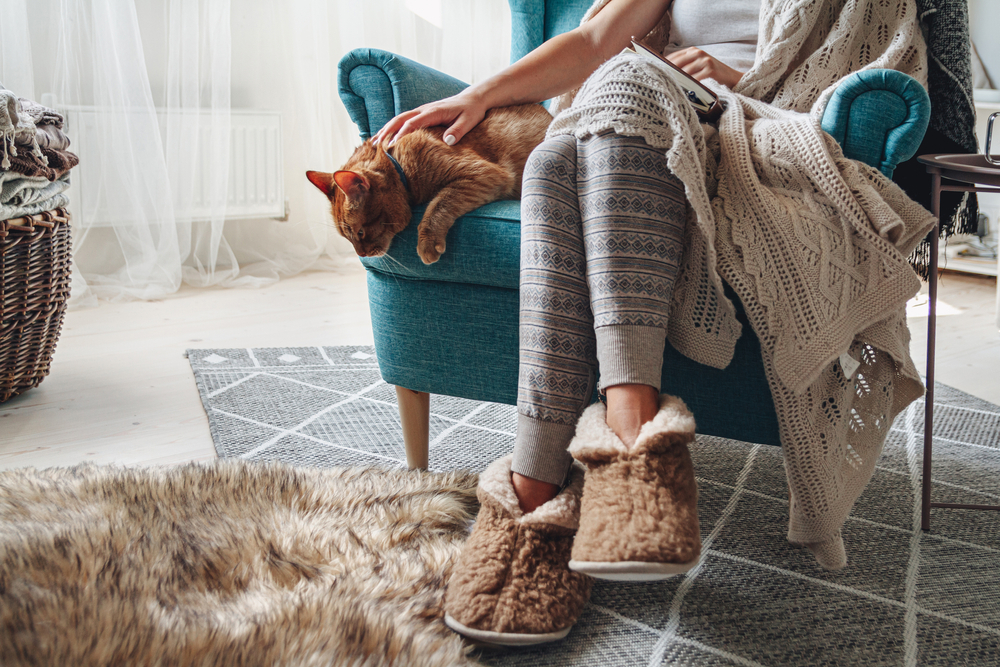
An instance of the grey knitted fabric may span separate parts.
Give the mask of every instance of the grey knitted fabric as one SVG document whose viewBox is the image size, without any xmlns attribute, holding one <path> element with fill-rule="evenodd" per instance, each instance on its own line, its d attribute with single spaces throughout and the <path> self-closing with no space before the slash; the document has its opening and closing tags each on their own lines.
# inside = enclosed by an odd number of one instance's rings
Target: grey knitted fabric
<svg viewBox="0 0 1000 667">
<path fill-rule="evenodd" d="M 923 166 L 915 162 L 920 154 L 957 152 L 978 153 L 978 143 L 975 134 L 975 112 L 973 94 L 969 17 L 967 0 L 916 0 L 919 15 L 928 50 L 928 90 L 931 101 L 931 116 L 927 135 L 917 154 L 898 169 L 895 179 L 912 198 L 931 209 L 930 187 L 931 179 Z M 941 218 L 940 237 L 946 238 L 954 234 L 975 233 L 978 225 L 978 199 L 975 193 L 943 192 L 940 203 Z M 926 280 L 930 276 L 930 244 L 926 239 L 916 248 L 910 260 L 917 273 Z"/>
<path fill-rule="evenodd" d="M 971 65 L 971 45 L 969 29 L 969 17 L 967 0 L 917 0 L 918 11 L 924 31 L 928 52 L 928 85 L 932 108 L 930 128 L 940 132 L 970 153 L 978 153 L 978 146 L 975 135 L 975 117 Z"/>
<path fill-rule="evenodd" d="M 20 99 L 12 92 L 0 87 L 0 169 L 5 170 L 11 168 L 10 156 L 18 154 L 18 145 L 22 146 L 21 150 L 25 150 L 24 146 L 35 155 L 41 157 L 41 153 L 35 138 L 36 127 L 31 117 L 22 110 Z"/>
</svg>

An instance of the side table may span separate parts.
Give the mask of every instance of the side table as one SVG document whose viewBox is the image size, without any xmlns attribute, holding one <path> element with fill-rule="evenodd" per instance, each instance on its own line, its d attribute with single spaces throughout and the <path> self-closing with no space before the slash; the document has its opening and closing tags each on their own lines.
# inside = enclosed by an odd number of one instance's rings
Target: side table
<svg viewBox="0 0 1000 667">
<path fill-rule="evenodd" d="M 918 156 L 918 160 L 932 176 L 932 214 L 939 219 L 931 234 L 927 352 L 923 471 L 922 476 L 922 511 L 921 526 L 924 531 L 930 530 L 930 508 L 946 508 L 980 510 L 1000 510 L 1000 505 L 977 505 L 931 502 L 932 442 L 934 399 L 934 377 L 938 267 L 938 247 L 940 224 L 940 192 L 973 192 L 1000 193 L 1000 166 L 989 161 L 985 155 L 962 154 L 933 154 Z"/>
</svg>

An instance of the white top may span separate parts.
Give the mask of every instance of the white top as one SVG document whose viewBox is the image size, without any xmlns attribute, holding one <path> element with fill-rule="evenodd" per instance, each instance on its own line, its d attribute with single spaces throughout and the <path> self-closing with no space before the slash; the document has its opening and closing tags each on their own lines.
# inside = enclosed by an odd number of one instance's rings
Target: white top
<svg viewBox="0 0 1000 667">
<path fill-rule="evenodd" d="M 756 51 L 761 0 L 674 0 L 671 9 L 671 23 L 670 38 L 666 54 L 693 46 L 697 46 L 718 60 L 743 73 L 747 72 L 754 63 Z"/>
</svg>

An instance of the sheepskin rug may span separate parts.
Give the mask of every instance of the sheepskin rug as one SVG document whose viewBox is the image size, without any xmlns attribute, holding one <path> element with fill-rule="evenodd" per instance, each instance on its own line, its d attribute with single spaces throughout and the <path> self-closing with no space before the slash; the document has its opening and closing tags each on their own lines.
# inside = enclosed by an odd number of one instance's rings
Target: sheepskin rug
<svg viewBox="0 0 1000 667">
<path fill-rule="evenodd" d="M 376 469 L 297 469 L 282 465 L 223 460 L 206 465 L 133 469 L 87 465 L 63 469 L 0 472 L 0 665 L 240 665 L 353 666 L 471 664 L 459 638 L 442 623 L 441 597 L 453 561 L 476 511 L 475 476 L 463 473 L 434 474 Z"/>
</svg>

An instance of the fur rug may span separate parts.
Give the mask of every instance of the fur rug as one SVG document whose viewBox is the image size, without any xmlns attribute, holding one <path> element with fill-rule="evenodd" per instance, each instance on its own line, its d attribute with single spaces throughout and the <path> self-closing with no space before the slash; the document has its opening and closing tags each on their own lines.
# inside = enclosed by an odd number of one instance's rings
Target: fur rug
<svg viewBox="0 0 1000 667">
<path fill-rule="evenodd" d="M 441 594 L 454 557 L 476 512 L 475 475 L 460 473 L 433 474 L 373 469 L 297 469 L 288 466 L 223 460 L 209 465 L 136 469 L 86 465 L 68 469 L 18 470 L 0 473 L 0 665 L 438 665 L 471 664 L 459 639 L 442 623 Z"/>
</svg>

